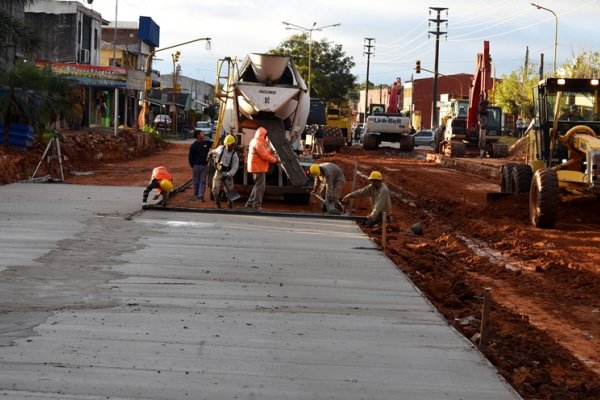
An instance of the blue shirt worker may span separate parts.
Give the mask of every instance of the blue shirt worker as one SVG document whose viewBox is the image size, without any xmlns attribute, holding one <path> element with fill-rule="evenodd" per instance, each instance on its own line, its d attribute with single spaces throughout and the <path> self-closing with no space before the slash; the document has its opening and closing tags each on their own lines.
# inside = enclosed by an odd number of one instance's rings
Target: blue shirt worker
<svg viewBox="0 0 600 400">
<path fill-rule="evenodd" d="M 234 177 L 237 172 L 239 165 L 239 158 L 235 148 L 236 138 L 232 135 L 227 135 L 224 140 L 224 144 L 209 152 L 213 158 L 216 171 L 213 177 L 212 186 L 212 192 L 217 208 L 221 208 L 221 190 L 223 190 L 227 199 L 227 204 L 228 208 L 232 208 L 233 196 L 237 194 L 234 189 Z"/>
<path fill-rule="evenodd" d="M 195 199 L 202 202 L 205 201 L 204 197 L 206 185 L 206 180 L 208 172 L 208 160 L 209 152 L 213 143 L 209 140 L 204 140 L 204 134 L 201 130 L 196 133 L 196 139 L 189 148 L 188 159 L 189 164 L 192 169 L 192 174 L 194 190 L 194 195 Z"/>
</svg>

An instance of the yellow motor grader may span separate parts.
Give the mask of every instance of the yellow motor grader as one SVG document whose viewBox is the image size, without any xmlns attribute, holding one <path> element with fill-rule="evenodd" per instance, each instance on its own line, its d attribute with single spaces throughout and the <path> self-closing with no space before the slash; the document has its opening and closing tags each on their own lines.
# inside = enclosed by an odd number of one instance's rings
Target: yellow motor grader
<svg viewBox="0 0 600 400">
<path fill-rule="evenodd" d="M 529 213 L 532 224 L 541 228 L 551 228 L 555 226 L 558 212 L 559 203 L 588 196 L 597 197 L 600 192 L 600 87 L 598 79 L 569 78 L 548 78 L 541 81 L 533 90 L 534 118 L 524 134 L 527 145 L 525 164 L 510 163 L 503 166 L 501 172 L 501 191 L 505 193 L 517 193 L 529 191 Z"/>
</svg>

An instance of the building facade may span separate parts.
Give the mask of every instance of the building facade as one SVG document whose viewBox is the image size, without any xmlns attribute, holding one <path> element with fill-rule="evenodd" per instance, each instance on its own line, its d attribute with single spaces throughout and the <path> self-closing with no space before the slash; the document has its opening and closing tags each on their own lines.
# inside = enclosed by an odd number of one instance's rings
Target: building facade
<svg viewBox="0 0 600 400">
<path fill-rule="evenodd" d="M 40 32 L 44 32 L 42 46 L 33 55 L 35 60 L 57 61 L 63 63 L 72 63 L 94 65 L 99 65 L 100 55 L 102 23 L 106 23 L 98 12 L 94 11 L 75 1 L 39 0 L 25 7 L 24 21 L 29 25 L 38 27 Z"/>
<path fill-rule="evenodd" d="M 440 99 L 445 98 L 464 98 L 468 99 L 471 82 L 471 74 L 461 74 L 438 76 L 437 95 L 435 106 L 437 109 L 437 118 L 433 122 L 433 77 L 418 79 L 406 83 L 404 87 L 404 109 L 410 111 L 415 129 L 432 129 L 438 127 L 443 116 L 440 112 Z"/>
</svg>

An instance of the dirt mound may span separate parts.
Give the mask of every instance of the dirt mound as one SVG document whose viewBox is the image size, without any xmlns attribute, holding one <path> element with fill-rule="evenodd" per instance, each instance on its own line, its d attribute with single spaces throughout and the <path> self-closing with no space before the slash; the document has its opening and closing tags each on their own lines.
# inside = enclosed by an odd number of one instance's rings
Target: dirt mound
<svg viewBox="0 0 600 400">
<path fill-rule="evenodd" d="M 129 160 L 145 156 L 156 152 L 169 146 L 166 142 L 156 141 L 149 135 L 127 131 L 119 131 L 116 136 L 112 131 L 105 129 L 90 129 L 78 131 L 66 131 L 58 134 L 58 146 L 63 157 L 63 173 L 68 176 L 75 172 L 88 170 L 107 162 Z M 52 141 L 51 148 L 47 145 L 36 142 L 33 147 L 20 151 L 0 146 L 0 184 L 6 184 L 29 179 L 39 164 L 36 177 L 49 175 L 56 180 L 60 177 L 60 167 L 56 142 Z M 46 151 L 46 157 L 42 157 Z"/>
</svg>

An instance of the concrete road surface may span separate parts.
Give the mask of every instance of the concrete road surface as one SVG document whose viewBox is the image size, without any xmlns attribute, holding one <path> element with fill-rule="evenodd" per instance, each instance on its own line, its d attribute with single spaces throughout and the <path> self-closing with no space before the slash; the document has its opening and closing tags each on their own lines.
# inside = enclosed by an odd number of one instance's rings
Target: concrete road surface
<svg viewBox="0 0 600 400">
<path fill-rule="evenodd" d="M 140 209 L 142 188 L 80 186 L 60 184 L 14 184 L 0 187 L 0 355 L 0 393 L 11 399 L 365 399 L 436 399 L 491 400 L 520 399 L 479 352 L 441 318 L 421 294 L 351 221 L 230 214 L 181 213 Z"/>
</svg>

